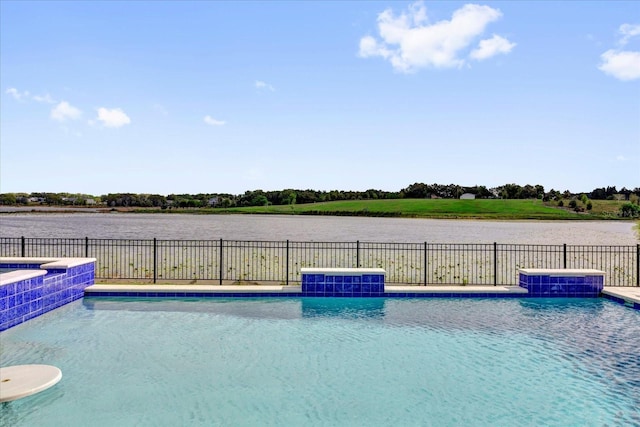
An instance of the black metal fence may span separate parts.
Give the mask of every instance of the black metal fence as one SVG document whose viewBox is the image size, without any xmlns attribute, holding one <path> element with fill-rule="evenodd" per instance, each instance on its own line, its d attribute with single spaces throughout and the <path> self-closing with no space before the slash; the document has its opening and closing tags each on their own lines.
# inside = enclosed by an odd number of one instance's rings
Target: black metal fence
<svg viewBox="0 0 640 427">
<path fill-rule="evenodd" d="M 386 269 L 386 283 L 421 285 L 464 284 L 475 285 L 517 285 L 519 268 L 596 269 L 606 271 L 606 286 L 640 286 L 640 246 L 612 246 L 489 244 L 391 243 L 351 242 L 238 241 L 230 240 L 153 240 L 42 238 L 0 238 L 0 257 L 92 257 L 97 259 L 96 278 L 100 280 L 167 281 L 213 281 L 220 284 L 231 282 L 276 282 L 284 284 L 299 282 L 301 267 L 377 267 Z"/>
</svg>

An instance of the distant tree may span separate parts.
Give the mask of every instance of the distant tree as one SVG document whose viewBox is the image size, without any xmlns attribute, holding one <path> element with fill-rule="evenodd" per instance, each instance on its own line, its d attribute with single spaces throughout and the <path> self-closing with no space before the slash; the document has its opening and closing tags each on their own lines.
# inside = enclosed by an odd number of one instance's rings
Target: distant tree
<svg viewBox="0 0 640 427">
<path fill-rule="evenodd" d="M 596 188 L 591 192 L 589 196 L 591 199 L 598 200 L 604 200 L 607 198 L 606 189 L 604 188 Z"/>
<path fill-rule="evenodd" d="M 493 194 L 485 187 L 487 186 L 478 186 L 477 189 L 476 193 L 475 193 L 477 198 L 485 199 L 489 198 L 493 198 Z"/>
<path fill-rule="evenodd" d="M 640 206 L 636 205 L 632 203 L 625 203 L 620 207 L 619 216 L 626 218 L 631 218 L 640 217 Z"/>
<path fill-rule="evenodd" d="M 537 198 L 538 194 L 536 188 L 528 184 L 521 188 L 522 189 L 519 195 L 519 198 L 528 199 Z"/>
<path fill-rule="evenodd" d="M 586 209 L 589 211 L 591 211 L 593 207 L 592 203 L 589 199 L 589 201 L 587 201 L 586 205 Z"/>
<path fill-rule="evenodd" d="M 62 196 L 58 194 L 54 193 L 46 193 L 44 202 L 48 205 L 54 205 L 58 206 L 63 204 Z"/>
<path fill-rule="evenodd" d="M 167 201 L 165 197 L 161 195 L 153 194 L 147 196 L 147 198 L 151 204 L 151 206 L 158 207 L 166 207 L 167 205 Z"/>
<path fill-rule="evenodd" d="M 193 198 L 180 198 L 178 202 L 178 207 L 185 208 L 198 208 L 203 206 L 203 204 L 201 200 Z"/>
<path fill-rule="evenodd" d="M 402 192 L 405 198 L 410 198 L 415 199 L 420 198 L 424 198 L 428 197 L 429 190 L 427 185 L 423 183 L 415 183 L 402 190 Z"/>
<path fill-rule="evenodd" d="M 523 189 L 521 186 L 511 183 L 513 184 L 508 184 L 501 186 L 503 187 L 498 187 L 500 191 L 500 198 L 505 199 L 518 199 L 522 198 L 523 193 Z"/>
<path fill-rule="evenodd" d="M 624 195 L 624 199 L 627 200 L 629 200 L 630 195 L 632 194 L 632 191 L 627 189 L 628 188 L 624 187 L 623 188 L 619 190 L 618 194 L 620 194 Z"/>
<path fill-rule="evenodd" d="M 27 194 L 23 193 L 18 193 L 20 194 L 16 194 L 16 203 L 18 204 L 27 205 L 29 202 L 29 197 Z"/>
<path fill-rule="evenodd" d="M 228 197 L 221 197 L 218 202 L 217 207 L 224 208 L 228 208 L 233 206 L 234 205 L 232 200 Z"/>
<path fill-rule="evenodd" d="M 558 191 L 553 189 L 552 188 L 549 192 L 544 195 L 543 199 L 547 199 L 544 201 L 553 200 L 559 200 L 562 198 L 562 194 Z"/>
<path fill-rule="evenodd" d="M 285 190 L 281 192 L 279 192 L 278 203 L 278 204 L 283 205 L 291 205 L 296 204 L 297 193 L 293 190 Z"/>
<path fill-rule="evenodd" d="M 269 203 L 265 195 L 261 194 L 257 195 L 251 199 L 251 206 L 265 206 L 269 204 Z"/>
<path fill-rule="evenodd" d="M 17 198 L 15 194 L 13 193 L 2 193 L 4 194 L 0 194 L 0 205 L 16 205 L 17 203 Z"/>
</svg>

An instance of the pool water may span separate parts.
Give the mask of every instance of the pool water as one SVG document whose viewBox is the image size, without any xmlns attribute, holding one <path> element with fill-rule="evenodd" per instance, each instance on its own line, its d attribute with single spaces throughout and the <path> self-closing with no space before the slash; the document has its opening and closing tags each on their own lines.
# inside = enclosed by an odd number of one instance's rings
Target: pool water
<svg viewBox="0 0 640 427">
<path fill-rule="evenodd" d="M 41 363 L 59 366 L 64 376 L 59 384 L 37 395 L 0 405 L 0 426 L 176 426 L 180 425 L 287 426 L 640 426 L 640 312 L 602 299 L 345 299 L 303 298 L 281 299 L 122 299 L 100 297 L 81 300 L 1 333 L 0 365 Z"/>
</svg>

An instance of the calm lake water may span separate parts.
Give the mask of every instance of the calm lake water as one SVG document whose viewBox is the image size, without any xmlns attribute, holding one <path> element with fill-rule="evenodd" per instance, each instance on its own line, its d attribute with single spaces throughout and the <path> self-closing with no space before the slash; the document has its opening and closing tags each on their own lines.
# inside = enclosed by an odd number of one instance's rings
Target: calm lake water
<svg viewBox="0 0 640 427">
<path fill-rule="evenodd" d="M 132 214 L 113 213 L 76 213 L 72 214 L 13 214 L 0 216 L 0 237 L 110 238 L 139 239 L 218 240 L 275 240 L 344 242 L 348 241 L 413 243 L 426 241 L 430 243 L 493 243 L 595 245 L 634 245 L 638 243 L 633 222 L 623 221 L 515 221 L 447 220 L 391 218 L 309 216 L 241 215 Z"/>
</svg>

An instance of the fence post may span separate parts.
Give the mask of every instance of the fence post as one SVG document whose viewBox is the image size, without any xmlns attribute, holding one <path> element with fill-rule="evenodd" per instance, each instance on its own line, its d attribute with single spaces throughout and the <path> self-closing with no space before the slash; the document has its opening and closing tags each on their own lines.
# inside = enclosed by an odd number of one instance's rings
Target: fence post
<svg viewBox="0 0 640 427">
<path fill-rule="evenodd" d="M 25 238 L 23 235 L 21 238 L 21 257 L 25 258 Z"/>
<path fill-rule="evenodd" d="M 640 287 L 640 244 L 637 244 L 636 249 L 636 286 Z"/>
<path fill-rule="evenodd" d="M 88 237 L 85 237 L 85 257 L 88 258 L 89 256 L 89 246 Z"/>
<path fill-rule="evenodd" d="M 563 268 L 566 269 L 567 267 L 567 246 L 565 242 L 563 245 Z"/>
<path fill-rule="evenodd" d="M 424 245 L 424 286 L 427 286 L 427 270 L 428 266 L 427 253 L 427 243 L 425 240 Z"/>
<path fill-rule="evenodd" d="M 498 275 L 497 268 L 497 242 L 494 242 L 494 250 L 493 248 L 494 256 L 494 286 L 497 286 L 497 273 Z"/>
<path fill-rule="evenodd" d="M 286 273 L 285 271 L 286 276 L 285 283 L 287 287 L 289 284 L 289 241 L 287 238 L 286 243 L 286 253 L 285 257 L 286 269 Z"/>
<path fill-rule="evenodd" d="M 360 244 L 359 240 L 357 240 L 356 245 L 356 267 L 359 268 L 360 266 Z"/>
<path fill-rule="evenodd" d="M 219 242 L 219 283 L 220 287 L 222 285 L 223 275 L 223 239 L 221 238 Z"/>
<path fill-rule="evenodd" d="M 157 240 L 154 236 L 153 241 L 153 283 L 155 284 L 157 281 Z"/>
</svg>

